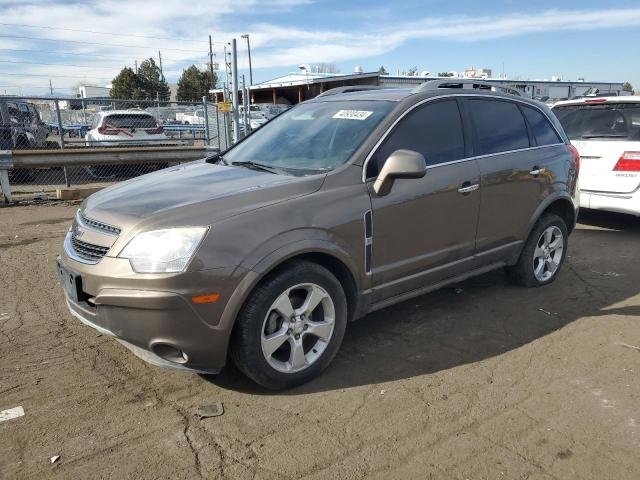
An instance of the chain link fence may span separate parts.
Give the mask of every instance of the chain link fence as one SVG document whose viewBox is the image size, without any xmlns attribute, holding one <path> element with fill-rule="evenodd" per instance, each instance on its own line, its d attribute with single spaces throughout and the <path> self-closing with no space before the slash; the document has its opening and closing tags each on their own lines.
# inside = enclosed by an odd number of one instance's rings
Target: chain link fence
<svg viewBox="0 0 640 480">
<path fill-rule="evenodd" d="M 201 145 L 214 146 L 224 151 L 228 146 L 231 133 L 230 115 L 218 112 L 217 105 L 205 99 L 199 102 L 132 100 L 104 98 L 65 98 L 0 96 L 0 150 L 33 149 L 62 149 L 67 148 L 164 145 L 169 146 Z"/>
<path fill-rule="evenodd" d="M 199 102 L 128 100 L 105 98 L 65 98 L 0 96 L 0 152 L 5 152 L 4 166 L 0 163 L 0 175 L 4 174 L 3 192 L 10 189 L 14 198 L 52 198 L 58 189 L 73 186 L 92 186 L 99 187 L 158 170 L 184 160 L 184 152 L 188 150 L 190 156 L 204 156 L 205 151 L 225 151 L 230 145 L 233 134 L 230 114 L 219 112 L 217 105 L 204 98 Z M 64 157 L 80 150 L 94 155 L 95 163 L 69 164 Z M 34 151 L 55 153 L 44 163 L 40 162 L 37 166 L 24 164 L 20 161 Z M 159 161 L 152 157 L 139 162 L 135 152 L 148 153 L 162 149 Z M 118 157 L 111 158 L 110 153 L 135 160 L 130 163 Z M 240 138 L 246 133 L 241 126 Z"/>
</svg>

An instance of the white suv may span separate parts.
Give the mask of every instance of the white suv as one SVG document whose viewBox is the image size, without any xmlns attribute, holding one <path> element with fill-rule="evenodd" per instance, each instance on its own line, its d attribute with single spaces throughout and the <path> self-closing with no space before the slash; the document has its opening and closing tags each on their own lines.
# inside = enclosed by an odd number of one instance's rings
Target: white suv
<svg viewBox="0 0 640 480">
<path fill-rule="evenodd" d="M 140 110 L 115 110 L 111 111 L 104 111 L 96 113 L 92 121 L 92 127 L 85 136 L 87 146 L 115 146 L 148 145 L 156 145 L 160 143 L 165 143 L 168 139 L 161 124 L 153 115 Z"/>
<path fill-rule="evenodd" d="M 581 164 L 579 177 L 580 199 L 580 207 L 630 214 L 640 216 L 640 97 L 628 96 L 626 97 L 594 97 L 558 102 L 552 109 L 562 124 L 573 145 L 577 148 L 581 158 Z"/>
</svg>

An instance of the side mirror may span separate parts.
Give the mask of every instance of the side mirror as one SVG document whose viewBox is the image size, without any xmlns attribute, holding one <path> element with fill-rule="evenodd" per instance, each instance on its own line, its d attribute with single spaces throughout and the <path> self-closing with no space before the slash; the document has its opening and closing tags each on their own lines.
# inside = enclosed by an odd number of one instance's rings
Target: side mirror
<svg viewBox="0 0 640 480">
<path fill-rule="evenodd" d="M 424 156 L 416 151 L 401 149 L 392 153 L 386 161 L 373 186 L 376 195 L 383 196 L 387 195 L 390 191 L 395 179 L 404 178 L 421 178 L 425 176 L 426 172 L 426 164 Z"/>
</svg>

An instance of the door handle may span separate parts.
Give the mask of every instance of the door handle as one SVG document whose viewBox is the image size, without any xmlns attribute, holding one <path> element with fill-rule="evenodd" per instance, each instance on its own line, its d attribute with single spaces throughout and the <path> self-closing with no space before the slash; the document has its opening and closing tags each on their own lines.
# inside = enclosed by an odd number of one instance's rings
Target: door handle
<svg viewBox="0 0 640 480">
<path fill-rule="evenodd" d="M 458 190 L 459 193 L 464 194 L 470 193 L 478 189 L 479 189 L 480 185 L 478 184 L 470 184 L 470 182 L 464 182 L 461 187 Z"/>
<path fill-rule="evenodd" d="M 545 172 L 546 170 L 547 169 L 543 167 L 541 168 L 537 166 L 534 166 L 532 170 L 529 173 L 533 176 L 537 176 Z"/>
</svg>

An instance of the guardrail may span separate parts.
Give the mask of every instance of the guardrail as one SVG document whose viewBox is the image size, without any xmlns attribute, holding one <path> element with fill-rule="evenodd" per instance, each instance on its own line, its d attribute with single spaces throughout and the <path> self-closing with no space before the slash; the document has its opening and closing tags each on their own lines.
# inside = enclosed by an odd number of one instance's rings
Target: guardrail
<svg viewBox="0 0 640 480">
<path fill-rule="evenodd" d="M 198 146 L 183 146 L 173 147 L 152 146 L 144 148 L 126 147 L 68 149 L 60 150 L 10 150 L 0 151 L 0 188 L 5 201 L 11 202 L 14 193 L 41 196 L 47 191 L 75 185 L 91 185 L 97 188 L 108 184 L 167 167 L 172 164 L 194 161 L 219 152 L 218 147 Z"/>
</svg>

